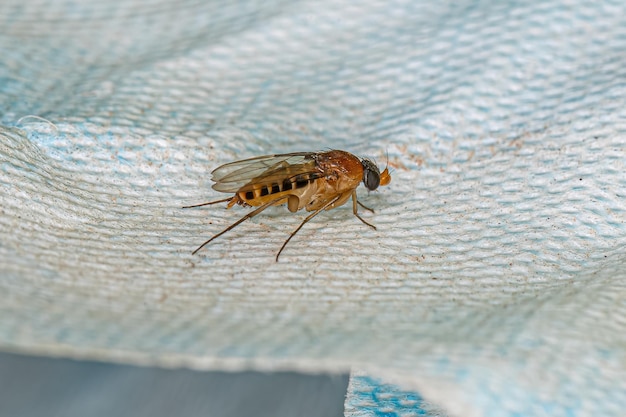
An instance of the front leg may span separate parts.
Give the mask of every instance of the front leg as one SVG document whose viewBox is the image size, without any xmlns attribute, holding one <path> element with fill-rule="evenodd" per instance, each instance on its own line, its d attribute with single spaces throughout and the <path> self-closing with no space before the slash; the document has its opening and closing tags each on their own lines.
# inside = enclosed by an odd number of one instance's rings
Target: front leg
<svg viewBox="0 0 626 417">
<path fill-rule="evenodd" d="M 352 193 L 353 209 L 353 214 L 360 220 L 365 224 L 371 227 L 376 231 L 376 227 L 373 225 L 364 220 L 358 213 L 358 204 L 362 205 L 365 208 L 372 211 L 374 211 L 364 206 L 359 202 L 358 201 L 356 191 L 355 189 Z"/>
<path fill-rule="evenodd" d="M 375 213 L 374 209 L 372 209 L 366 206 L 357 199 L 357 201 L 358 205 L 359 205 L 363 208 L 373 213 Z"/>
</svg>

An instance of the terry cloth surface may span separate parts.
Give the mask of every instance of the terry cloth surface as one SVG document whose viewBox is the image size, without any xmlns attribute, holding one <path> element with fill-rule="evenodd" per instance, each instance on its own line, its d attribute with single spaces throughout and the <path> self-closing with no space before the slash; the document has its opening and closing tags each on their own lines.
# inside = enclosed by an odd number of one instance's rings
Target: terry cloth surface
<svg viewBox="0 0 626 417">
<path fill-rule="evenodd" d="M 626 406 L 626 7 L 623 2 L 336 1 L 107 1 L 7 0 L 0 8 L 0 348 L 7 350 L 202 369 L 288 369 L 317 372 L 362 369 L 382 380 L 412 389 L 453 416 L 622 416 Z M 209 171 L 225 162 L 265 154 L 329 149 L 343 149 L 385 163 L 388 154 L 393 183 L 369 194 L 360 186 L 360 198 L 377 212 L 361 214 L 379 228 L 372 231 L 352 216 L 350 204 L 319 215 L 295 236 L 276 263 L 275 252 L 306 214 L 275 207 L 224 235 L 193 257 L 190 251 L 248 211 L 240 206 L 226 211 L 221 206 L 184 210 L 180 206 L 227 197 L 212 190 Z"/>
</svg>

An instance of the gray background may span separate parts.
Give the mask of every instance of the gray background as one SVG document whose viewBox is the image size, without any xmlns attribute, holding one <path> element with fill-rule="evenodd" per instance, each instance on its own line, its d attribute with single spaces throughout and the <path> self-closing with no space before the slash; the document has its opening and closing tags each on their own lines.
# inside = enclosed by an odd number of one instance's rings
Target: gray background
<svg viewBox="0 0 626 417">
<path fill-rule="evenodd" d="M 181 416 L 239 417 L 342 416 L 348 375 L 306 375 L 288 372 L 272 373 L 248 372 L 233 373 L 221 372 L 200 372 L 182 369 L 176 370 L 129 366 L 87 361 L 78 361 L 0 353 L 0 416 L 39 417 L 52 417 L 127 416 L 140 417 Z"/>
</svg>

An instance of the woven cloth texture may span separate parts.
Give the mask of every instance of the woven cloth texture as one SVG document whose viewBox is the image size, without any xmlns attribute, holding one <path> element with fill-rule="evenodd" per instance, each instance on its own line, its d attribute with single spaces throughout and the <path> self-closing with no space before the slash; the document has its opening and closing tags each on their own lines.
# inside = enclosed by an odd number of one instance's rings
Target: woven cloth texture
<svg viewBox="0 0 626 417">
<path fill-rule="evenodd" d="M 314 372 L 346 371 L 353 366 L 412 391 L 454 416 L 620 416 L 626 409 L 626 4 L 619 1 L 301 1 L 103 1 L 3 0 L 0 15 L 0 349 L 201 369 L 292 369 Z M 306 215 L 273 207 L 191 255 L 196 246 L 245 214 L 247 209 L 216 206 L 184 210 L 180 206 L 227 197 L 211 189 L 210 170 L 224 163 L 257 155 L 340 148 L 391 166 L 393 183 L 370 194 L 359 188 L 360 200 L 377 211 L 361 215 L 379 228 L 369 229 L 352 216 L 350 204 L 319 215 L 295 236 L 276 263 L 275 252 Z"/>
<path fill-rule="evenodd" d="M 352 372 L 344 405 L 345 417 L 376 417 L 380 416 L 391 417 L 449 417 L 445 412 L 429 403 L 425 402 L 418 393 L 403 390 L 399 387 L 391 384 L 387 384 L 360 372 L 357 370 Z"/>
</svg>

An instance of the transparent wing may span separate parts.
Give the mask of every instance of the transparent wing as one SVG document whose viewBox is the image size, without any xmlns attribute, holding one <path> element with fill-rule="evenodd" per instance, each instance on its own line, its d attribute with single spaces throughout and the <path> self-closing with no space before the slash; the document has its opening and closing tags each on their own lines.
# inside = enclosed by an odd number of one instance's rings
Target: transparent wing
<svg viewBox="0 0 626 417">
<path fill-rule="evenodd" d="M 304 152 L 300 153 L 294 153 L 262 156 L 234 162 L 223 165 L 215 169 L 212 173 L 212 179 L 215 183 L 213 189 L 223 192 L 235 192 L 240 191 L 243 187 L 261 183 L 281 182 L 296 175 L 316 173 L 315 166 L 314 152 Z"/>
</svg>

